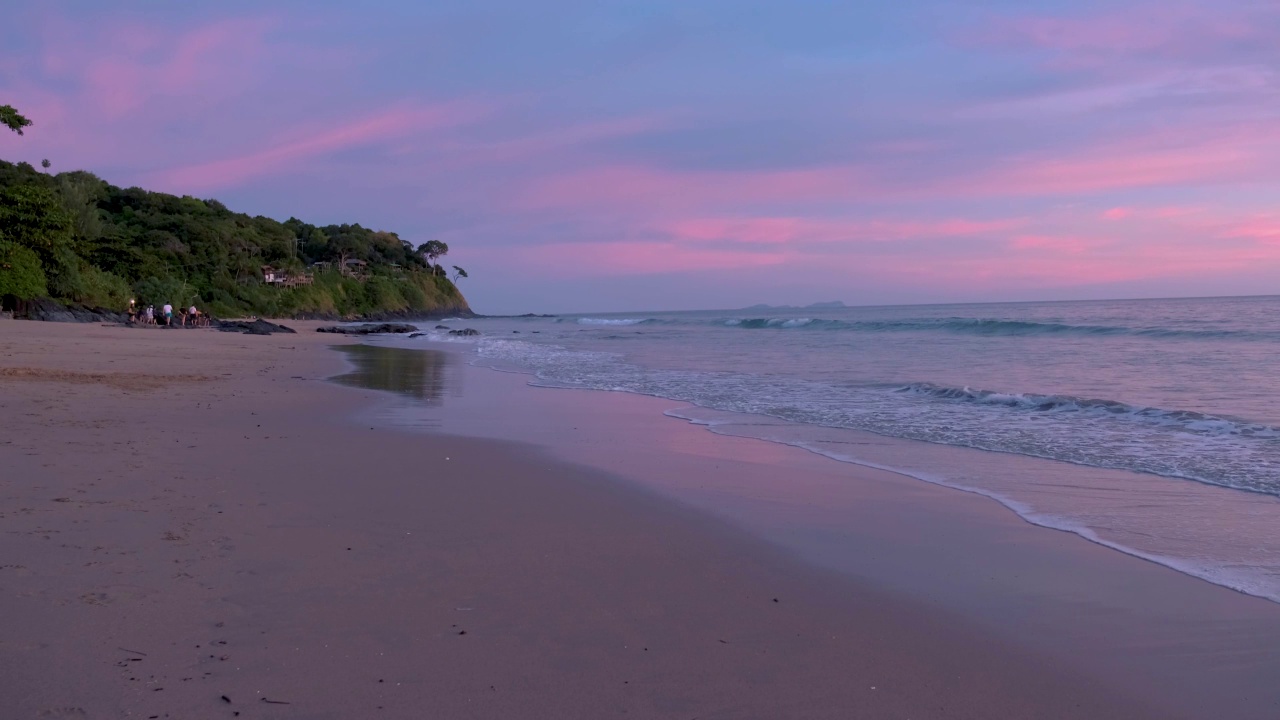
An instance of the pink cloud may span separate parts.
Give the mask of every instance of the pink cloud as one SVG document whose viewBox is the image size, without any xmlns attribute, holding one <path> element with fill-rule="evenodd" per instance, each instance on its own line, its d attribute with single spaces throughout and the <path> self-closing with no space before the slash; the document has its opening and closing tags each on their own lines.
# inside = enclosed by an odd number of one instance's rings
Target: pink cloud
<svg viewBox="0 0 1280 720">
<path fill-rule="evenodd" d="M 1016 49 L 1027 48 L 1054 51 L 1071 55 L 1083 61 L 1108 56 L 1158 53 L 1179 56 L 1195 55 L 1209 49 L 1245 39 L 1264 37 L 1264 27 L 1247 11 L 1234 11 L 1200 6 L 1186 2 L 1160 2 L 1133 6 L 1119 10 L 1079 16 L 1025 15 L 1021 17 L 995 19 L 984 31 L 971 34 L 969 39 L 983 45 Z"/>
<path fill-rule="evenodd" d="M 234 157 L 171 169 L 154 175 L 154 181 L 165 187 L 179 187 L 185 190 L 205 190 L 235 185 L 256 177 L 283 173 L 294 169 L 299 161 L 341 150 L 458 124 L 474 118 L 481 112 L 479 108 L 469 103 L 450 103 L 424 108 L 401 108 L 388 110 L 319 132 L 287 140 L 273 146 Z"/>
<path fill-rule="evenodd" d="M 249 78 L 270 48 L 265 36 L 275 23 L 265 19 L 231 19 L 183 32 L 172 32 L 157 28 L 134 25 L 101 29 L 100 35 L 78 36 L 61 34 L 62 40 L 48 49 L 44 66 L 51 76 L 69 78 L 79 84 L 83 98 L 107 119 L 118 119 L 137 111 L 154 100 L 167 97 L 208 97 L 233 91 Z"/>
<path fill-rule="evenodd" d="M 1241 214 L 1229 210 L 1198 207 L 1159 206 L 1150 208 L 1132 207 L 1130 215 L 1133 222 L 1126 230 L 1128 236 L 1158 240 L 1150 245 L 1154 247 L 1179 248 L 1202 246 L 1224 258 L 1239 257 L 1254 260 L 1272 257 L 1273 253 L 1267 246 L 1280 243 L 1280 216 L 1270 213 Z M 1253 241 L 1252 243 L 1227 245 L 1220 241 L 1234 241 L 1238 240 Z"/>
<path fill-rule="evenodd" d="M 1204 208 L 1197 206 L 1182 206 L 1170 205 L 1168 206 L 1150 206 L 1146 207 L 1132 206 L 1110 208 L 1099 215 L 1103 219 L 1113 221 L 1123 220 L 1140 221 L 1169 220 L 1184 218 L 1204 213 Z"/>
<path fill-rule="evenodd" d="M 797 206 L 828 206 L 833 203 L 898 202 L 945 199 L 1053 197 L 1110 193 L 1134 189 L 1268 181 L 1276 178 L 1280 161 L 1280 134 L 1272 121 L 1245 121 L 1217 125 L 1183 124 L 1158 133 L 1113 137 L 1082 147 L 1055 147 L 1031 153 L 994 159 L 983 165 L 903 181 L 878 164 L 832 166 L 794 170 L 740 171 L 671 169 L 644 165 L 591 164 L 590 158 L 570 169 L 534 174 L 513 190 L 509 202 L 514 209 L 536 211 L 573 211 L 599 215 L 620 213 L 648 218 L 674 217 L 701 224 L 674 229 L 691 237 L 736 235 L 740 241 L 781 242 L 787 237 L 809 234 L 828 235 L 850 232 L 850 227 L 800 223 L 809 213 L 796 213 Z M 740 207 L 790 210 L 785 214 L 771 214 L 748 227 L 742 220 L 731 220 Z M 1126 207 L 1109 209 L 1108 220 L 1124 219 Z M 919 230 L 954 235 L 954 228 L 926 228 Z M 885 229 L 857 229 L 858 235 Z"/>
<path fill-rule="evenodd" d="M 433 139 L 429 144 L 420 145 L 407 143 L 396 149 L 398 153 L 407 155 L 423 151 L 444 155 L 451 167 L 458 168 L 497 164 L 509 164 L 545 160 L 550 156 L 579 153 L 591 143 L 622 137 L 627 137 L 664 127 L 669 123 L 661 114 L 649 114 L 573 124 L 515 136 L 486 140 L 466 139 L 441 142 Z"/>
<path fill-rule="evenodd" d="M 1019 235 L 1010 239 L 1009 247 L 1017 252 L 981 261 L 979 265 L 1051 288 L 1139 280 L 1191 278 L 1197 280 L 1267 267 L 1280 270 L 1280 221 L 1274 215 L 1261 215 L 1241 220 L 1228 212 L 1210 213 L 1179 208 L 1131 208 L 1123 235 L 1092 235 L 1085 233 L 1050 233 Z M 964 266 L 974 259 L 959 258 L 957 262 Z"/>
<path fill-rule="evenodd" d="M 15 149 L 20 153 L 52 157 L 57 166 L 97 169 L 102 165 L 147 163 L 156 154 L 156 134 L 180 126 L 206 144 L 231 123 L 226 112 L 247 89 L 262 85 L 263 75 L 279 58 L 291 54 L 291 47 L 266 37 L 276 22 L 263 18 L 235 18 L 187 28 L 170 28 L 157 25 L 114 21 L 84 22 L 50 13 L 29 23 L 43 44 L 34 60 L 0 81 L 0 94 L 18 105 L 36 122 L 25 142 Z M 189 148 L 176 147 L 167 152 L 181 154 Z"/>
<path fill-rule="evenodd" d="M 799 218 L 698 218 L 678 221 L 671 226 L 670 230 L 677 237 L 692 240 L 732 240 L 737 242 L 773 244 L 791 242 L 816 223 Z"/>
<path fill-rule="evenodd" d="M 1186 126 L 1163 133 L 1112 139 L 1087 147 L 1015 157 L 981 171 L 957 184 L 953 191 L 958 194 L 1041 196 L 1084 194 L 1150 187 L 1263 180 L 1276 177 L 1276 161 L 1280 160 L 1280 138 L 1273 123 L 1259 122 L 1209 127 Z"/>
<path fill-rule="evenodd" d="M 571 207 L 603 207 L 645 209 L 645 213 L 706 208 L 710 206 L 735 206 L 744 203 L 795 200 L 835 199 L 845 197 L 866 186 L 866 174 L 857 167 L 745 172 L 713 171 L 672 171 L 640 165 L 605 165 L 579 169 L 539 179 L 519 193 L 515 203 L 529 209 L 547 209 Z"/>
<path fill-rule="evenodd" d="M 1016 250 L 1027 251 L 1047 251 L 1060 254 L 1064 253 L 1076 255 L 1095 250 L 1108 244 L 1106 240 L 1074 236 L 1028 235 L 1021 235 L 1011 239 L 1010 247 Z"/>
<path fill-rule="evenodd" d="M 1021 223 L 1020 219 L 980 220 L 957 219 L 914 221 L 873 219 L 837 220 L 796 217 L 712 217 L 679 220 L 666 226 L 666 230 L 676 239 L 696 241 L 729 241 L 753 244 L 775 244 L 819 242 L 900 240 L 914 238 L 964 237 L 1004 231 Z"/>
<path fill-rule="evenodd" d="M 1280 245 L 1280 217 L 1265 215 L 1251 218 L 1237 224 L 1228 224 L 1218 235 L 1223 238 L 1236 239 L 1251 239 L 1268 245 Z"/>
<path fill-rule="evenodd" d="M 1010 223 L 993 223 L 991 234 L 1000 244 L 936 245 L 927 259 L 913 254 L 908 261 L 895 247 L 895 240 L 859 244 L 845 252 L 833 252 L 828 248 L 812 253 L 802 242 L 786 244 L 786 267 L 805 268 L 808 273 L 835 273 L 922 288 L 950 287 L 958 290 L 995 282 L 1007 290 L 1037 291 L 1147 280 L 1192 281 L 1228 277 L 1235 273 L 1272 268 L 1280 272 L 1280 219 L 1269 213 L 1242 218 L 1226 210 L 1214 213 L 1196 209 L 1155 206 L 1131 208 L 1122 233 L 1097 214 L 1086 216 L 1068 212 Z M 901 227 L 907 237 L 930 237 L 924 223 L 917 228 L 906 222 Z"/>
<path fill-rule="evenodd" d="M 668 241 L 628 241 L 602 242 L 554 243 L 534 247 L 502 248 L 486 254 L 499 254 L 507 261 L 515 260 L 521 267 L 533 269 L 550 277 L 641 275 L 708 270 L 741 269 L 776 266 L 786 262 L 788 255 L 776 251 L 756 253 L 701 248 Z"/>
</svg>

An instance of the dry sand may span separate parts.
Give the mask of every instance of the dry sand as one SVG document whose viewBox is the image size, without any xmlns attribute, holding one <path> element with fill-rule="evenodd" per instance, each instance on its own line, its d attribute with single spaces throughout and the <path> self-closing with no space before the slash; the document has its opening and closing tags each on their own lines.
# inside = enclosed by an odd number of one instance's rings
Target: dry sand
<svg viewBox="0 0 1280 720">
<path fill-rule="evenodd" d="M 375 396 L 323 382 L 344 364 L 327 346 L 346 341 L 314 333 L 268 336 L 0 321 L 0 697 L 2 718 L 600 718 L 1135 718 L 1176 716 L 1138 703 L 1061 663 L 1013 646 L 953 617 L 836 574 L 812 568 L 720 521 L 637 489 L 598 471 L 559 462 L 533 448 L 490 440 L 400 433 L 351 421 Z"/>
</svg>

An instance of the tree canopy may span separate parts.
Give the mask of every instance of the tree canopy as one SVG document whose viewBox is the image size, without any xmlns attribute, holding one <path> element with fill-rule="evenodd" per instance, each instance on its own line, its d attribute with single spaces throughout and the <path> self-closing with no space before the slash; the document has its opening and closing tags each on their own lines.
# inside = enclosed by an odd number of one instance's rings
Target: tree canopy
<svg viewBox="0 0 1280 720">
<path fill-rule="evenodd" d="M 13 107 L 9 105 L 0 105 L 0 124 L 2 124 L 19 135 L 23 135 L 23 129 L 32 125 L 32 121 L 22 115 Z"/>
<path fill-rule="evenodd" d="M 0 296 L 11 295 L 24 301 L 47 295 L 46 279 L 38 257 L 33 251 L 16 243 L 0 239 Z"/>
<path fill-rule="evenodd" d="M 441 241 L 432 239 L 418 246 L 417 251 L 418 255 L 426 259 L 429 264 L 435 264 L 438 258 L 447 254 L 449 250 L 448 245 Z"/>
<path fill-rule="evenodd" d="M 221 315 L 249 314 L 280 316 L 303 314 L 338 316 L 464 310 L 467 304 L 454 285 L 433 267 L 418 247 L 393 233 L 352 224 L 317 226 L 292 217 L 285 221 L 233 212 L 217 201 L 114 186 L 85 171 L 45 174 L 28 164 L 0 161 L 0 240 L 20 249 L 6 248 L 7 257 L 20 257 L 21 283 L 10 267 L 0 266 L 0 289 L 1 295 L 24 297 L 43 294 L 38 276 L 50 296 L 71 302 L 120 309 L 132 296 L 145 303 L 201 304 Z M 265 282 L 264 265 L 285 277 L 307 279 L 287 286 Z M 361 261 L 359 273 L 346 271 L 353 260 Z M 33 255 L 40 274 L 29 271 Z"/>
</svg>

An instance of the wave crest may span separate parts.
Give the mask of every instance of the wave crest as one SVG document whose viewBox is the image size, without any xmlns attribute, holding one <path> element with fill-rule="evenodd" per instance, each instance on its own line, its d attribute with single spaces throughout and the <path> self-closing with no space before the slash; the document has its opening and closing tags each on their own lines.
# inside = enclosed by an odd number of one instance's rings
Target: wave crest
<svg viewBox="0 0 1280 720">
<path fill-rule="evenodd" d="M 582 317 L 576 319 L 576 323 L 580 325 L 609 326 L 625 326 L 636 325 L 654 322 L 653 318 L 600 318 Z"/>
<path fill-rule="evenodd" d="M 1078 413 L 1099 417 L 1109 417 L 1184 430 L 1189 432 L 1222 435 L 1236 435 L 1263 438 L 1280 438 L 1280 428 L 1187 410 L 1170 410 L 1132 405 L 1114 400 L 1084 398 L 1067 395 L 1046 395 L 1026 393 L 1006 393 L 979 389 L 947 387 L 928 383 L 913 383 L 896 389 L 901 392 L 930 398 L 994 406 L 1003 406 L 1018 410 L 1051 413 Z"/>
<path fill-rule="evenodd" d="M 1187 330 L 1174 328 L 1095 325 L 1074 325 L 1065 323 L 962 317 L 850 321 L 834 319 L 772 317 L 768 318 L 734 318 L 718 321 L 720 325 L 745 329 L 781 329 L 840 330 L 868 332 L 926 332 L 935 331 L 984 336 L 1122 336 L 1155 338 L 1265 340 L 1280 339 L 1276 334 L 1231 330 Z"/>
</svg>

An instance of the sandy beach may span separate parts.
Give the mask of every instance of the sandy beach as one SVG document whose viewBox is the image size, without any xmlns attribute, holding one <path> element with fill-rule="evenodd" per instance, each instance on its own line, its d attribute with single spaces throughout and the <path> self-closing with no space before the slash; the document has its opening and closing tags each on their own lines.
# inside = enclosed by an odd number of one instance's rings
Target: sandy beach
<svg viewBox="0 0 1280 720">
<path fill-rule="evenodd" d="M 5 717 L 169 718 L 190 717 L 299 718 L 599 718 L 1152 718 L 1205 716 L 1196 708 L 1135 692 L 1030 644 L 1015 642 L 939 602 L 927 604 L 883 583 L 797 559 L 796 548 L 764 539 L 717 515 L 613 476 L 599 463 L 573 463 L 535 444 L 464 435 L 458 426 L 426 433 L 360 421 L 386 400 L 383 393 L 328 383 L 348 365 L 331 347 L 351 340 L 316 334 L 312 323 L 289 323 L 299 334 L 266 336 L 0 321 L 0 525 L 5 537 L 0 556 L 0 701 Z M 461 393 L 450 402 L 496 427 L 528 415 L 503 412 L 490 395 Z M 1169 573 L 1176 588 L 1233 593 Z"/>
</svg>

